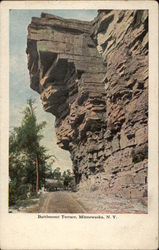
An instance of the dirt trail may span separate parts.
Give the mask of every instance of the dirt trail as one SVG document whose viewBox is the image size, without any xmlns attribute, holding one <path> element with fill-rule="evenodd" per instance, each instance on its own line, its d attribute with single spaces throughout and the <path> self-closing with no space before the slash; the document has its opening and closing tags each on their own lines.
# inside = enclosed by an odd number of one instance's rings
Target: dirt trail
<svg viewBox="0 0 159 250">
<path fill-rule="evenodd" d="M 49 193 L 46 193 L 41 196 L 39 206 L 39 213 L 87 213 L 87 210 L 82 203 L 78 201 L 74 198 L 72 193 L 66 192 L 53 192 Z"/>
</svg>

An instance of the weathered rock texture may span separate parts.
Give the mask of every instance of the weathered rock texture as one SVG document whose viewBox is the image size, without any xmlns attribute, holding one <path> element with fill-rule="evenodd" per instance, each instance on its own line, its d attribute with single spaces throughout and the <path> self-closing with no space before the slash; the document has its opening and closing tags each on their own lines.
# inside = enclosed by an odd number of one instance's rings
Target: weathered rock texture
<svg viewBox="0 0 159 250">
<path fill-rule="evenodd" d="M 80 189 L 94 190 L 98 189 L 107 194 L 114 194 L 121 197 L 134 198 L 147 197 L 147 183 L 148 119 L 148 12 L 144 10 L 100 10 L 97 17 L 91 22 L 64 19 L 51 15 L 42 13 L 40 18 L 33 18 L 28 28 L 27 51 L 31 88 L 40 93 L 44 109 L 56 116 L 56 125 L 57 143 L 62 148 L 70 152 L 77 183 Z"/>
</svg>

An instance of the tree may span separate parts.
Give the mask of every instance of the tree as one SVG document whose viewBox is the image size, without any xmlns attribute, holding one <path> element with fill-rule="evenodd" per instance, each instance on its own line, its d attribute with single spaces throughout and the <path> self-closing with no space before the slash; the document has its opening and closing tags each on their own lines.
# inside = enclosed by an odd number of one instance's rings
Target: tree
<svg viewBox="0 0 159 250">
<path fill-rule="evenodd" d="M 67 170 L 63 172 L 63 177 L 62 175 L 63 179 L 64 187 L 65 189 L 72 188 L 70 189 L 74 188 L 75 184 L 74 183 L 74 177 L 69 169 L 67 169 Z"/>
<path fill-rule="evenodd" d="M 17 130 L 17 141 L 19 145 L 21 148 L 22 149 L 29 154 L 32 155 L 35 160 L 36 172 L 36 192 L 38 192 L 39 188 L 39 160 L 40 151 L 43 150 L 40 146 L 40 140 L 41 140 L 43 136 L 42 137 L 41 131 L 46 124 L 46 122 L 43 122 L 39 124 L 38 125 L 35 113 L 35 107 L 32 105 L 34 104 L 33 100 L 29 99 L 28 101 L 28 105 L 24 111 L 24 117 L 22 121 L 22 125 Z"/>
<path fill-rule="evenodd" d="M 16 181 L 14 184 L 18 182 L 17 178 L 25 177 L 25 183 L 31 183 L 33 187 L 36 186 L 36 194 L 39 189 L 39 183 L 41 187 L 41 182 L 44 182 L 45 178 L 45 170 L 46 160 L 50 157 L 46 153 L 46 149 L 40 145 L 40 142 L 43 137 L 41 133 L 42 130 L 46 124 L 46 122 L 41 122 L 43 123 L 38 124 L 35 112 L 35 108 L 33 100 L 29 99 L 26 107 L 24 111 L 24 114 L 21 125 L 22 126 L 14 128 L 10 136 L 10 176 L 11 180 L 16 176 L 14 172 L 18 170 L 18 177 L 16 177 Z"/>
<path fill-rule="evenodd" d="M 61 178 L 61 171 L 59 167 L 57 167 L 53 172 L 53 178 L 57 180 L 60 180 Z"/>
</svg>

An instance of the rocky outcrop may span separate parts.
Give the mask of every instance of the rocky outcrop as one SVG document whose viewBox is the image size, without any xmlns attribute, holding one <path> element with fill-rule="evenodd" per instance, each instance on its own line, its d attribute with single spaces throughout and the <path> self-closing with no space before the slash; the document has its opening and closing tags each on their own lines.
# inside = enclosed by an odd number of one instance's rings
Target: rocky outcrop
<svg viewBox="0 0 159 250">
<path fill-rule="evenodd" d="M 133 11 L 129 10 L 100 10 L 97 17 L 93 21 L 89 22 L 60 18 L 52 15 L 42 13 L 40 18 L 33 18 L 28 28 L 27 51 L 31 88 L 40 94 L 44 109 L 56 116 L 56 125 L 57 143 L 62 148 L 70 152 L 77 184 L 80 189 L 87 189 L 91 191 L 99 189 L 106 194 L 114 194 L 121 197 L 134 198 L 147 197 L 148 131 L 147 133 L 148 123 L 148 12 L 144 10 Z"/>
</svg>

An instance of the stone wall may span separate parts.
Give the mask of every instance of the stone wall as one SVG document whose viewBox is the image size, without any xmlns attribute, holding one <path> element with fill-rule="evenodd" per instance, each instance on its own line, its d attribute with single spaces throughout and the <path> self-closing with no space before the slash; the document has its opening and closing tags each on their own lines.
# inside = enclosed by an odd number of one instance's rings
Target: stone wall
<svg viewBox="0 0 159 250">
<path fill-rule="evenodd" d="M 57 117 L 55 122 L 58 146 L 70 152 L 77 184 L 80 190 L 94 191 L 98 189 L 107 194 L 114 194 L 119 197 L 138 198 L 147 197 L 148 129 L 148 12 L 144 10 L 120 10 L 99 10 L 96 18 L 90 22 L 66 19 L 42 13 L 40 18 L 33 18 L 28 28 L 27 51 L 31 88 L 40 94 L 44 109 Z"/>
</svg>

